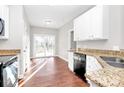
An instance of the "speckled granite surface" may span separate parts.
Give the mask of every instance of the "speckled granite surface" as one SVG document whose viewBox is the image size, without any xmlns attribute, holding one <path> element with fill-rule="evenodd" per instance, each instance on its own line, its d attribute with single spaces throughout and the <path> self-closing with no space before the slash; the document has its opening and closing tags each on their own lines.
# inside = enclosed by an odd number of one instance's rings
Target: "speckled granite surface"
<svg viewBox="0 0 124 93">
<path fill-rule="evenodd" d="M 107 69 L 103 68 L 105 69 L 101 69 L 97 71 L 89 72 L 86 73 L 86 77 L 92 81 L 100 86 L 105 87 L 110 87 L 108 86 L 115 87 L 124 87 L 124 70 L 122 69 L 118 70 L 120 69 L 116 70 L 118 69 Z"/>
<path fill-rule="evenodd" d="M 88 79 L 92 81 L 98 85 L 104 87 L 124 87 L 124 68 L 119 68 L 111 66 L 104 61 L 99 57 L 96 57 L 96 58 L 100 64 L 101 64 L 103 68 L 96 71 L 91 71 L 86 73 L 85 75 Z"/>
<path fill-rule="evenodd" d="M 21 52 L 21 50 L 19 49 L 10 49 L 6 50 L 0 50 L 0 56 L 13 55 L 15 55 Z"/>
<path fill-rule="evenodd" d="M 124 68 L 119 68 L 111 66 L 106 62 L 99 57 L 100 56 L 114 57 L 118 57 L 124 59 L 124 50 L 117 51 L 113 50 L 105 50 L 93 49 L 80 48 L 76 49 L 71 49 L 70 52 L 79 53 L 88 55 L 93 56 L 95 57 L 102 67 L 103 68 L 95 71 L 93 71 L 87 72 L 85 75 L 87 78 L 95 83 L 99 86 L 106 87 L 124 87 Z"/>
<path fill-rule="evenodd" d="M 71 49 L 70 51 L 72 52 L 85 54 L 93 56 L 91 55 L 95 56 L 93 55 L 100 56 L 105 56 L 116 57 L 120 57 L 120 58 L 124 57 L 124 51 L 120 50 L 120 51 L 111 50 L 107 50 L 93 49 L 83 48 L 80 48 L 76 49 Z"/>
</svg>

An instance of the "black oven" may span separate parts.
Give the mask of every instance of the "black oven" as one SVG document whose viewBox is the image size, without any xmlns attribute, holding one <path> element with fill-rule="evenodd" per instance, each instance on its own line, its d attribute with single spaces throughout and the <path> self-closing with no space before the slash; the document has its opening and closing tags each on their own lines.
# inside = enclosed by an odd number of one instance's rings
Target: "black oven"
<svg viewBox="0 0 124 93">
<path fill-rule="evenodd" d="M 1 57 L 0 55 L 0 87 L 16 87 L 18 84 L 18 64 L 17 57 L 15 56 L 3 56 Z"/>
</svg>

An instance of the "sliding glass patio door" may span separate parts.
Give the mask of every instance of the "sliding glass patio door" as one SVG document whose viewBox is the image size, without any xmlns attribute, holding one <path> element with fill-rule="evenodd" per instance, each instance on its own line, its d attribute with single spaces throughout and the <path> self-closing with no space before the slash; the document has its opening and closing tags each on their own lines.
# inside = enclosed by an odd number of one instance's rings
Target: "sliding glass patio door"
<svg viewBox="0 0 124 93">
<path fill-rule="evenodd" d="M 35 35 L 34 38 L 34 51 L 35 57 L 41 57 L 54 56 L 55 54 L 55 36 L 53 35 L 49 35 L 43 34 L 41 35 Z"/>
</svg>

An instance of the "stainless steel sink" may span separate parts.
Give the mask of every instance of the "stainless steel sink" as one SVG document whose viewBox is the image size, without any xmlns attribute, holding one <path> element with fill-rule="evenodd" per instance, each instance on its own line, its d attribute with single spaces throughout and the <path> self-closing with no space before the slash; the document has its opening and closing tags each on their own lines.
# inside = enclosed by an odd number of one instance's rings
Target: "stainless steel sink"
<svg viewBox="0 0 124 93">
<path fill-rule="evenodd" d="M 115 57 L 110 57 L 100 56 L 100 58 L 101 58 L 105 61 L 110 65 L 115 67 L 124 68 L 124 59 L 119 58 Z"/>
</svg>

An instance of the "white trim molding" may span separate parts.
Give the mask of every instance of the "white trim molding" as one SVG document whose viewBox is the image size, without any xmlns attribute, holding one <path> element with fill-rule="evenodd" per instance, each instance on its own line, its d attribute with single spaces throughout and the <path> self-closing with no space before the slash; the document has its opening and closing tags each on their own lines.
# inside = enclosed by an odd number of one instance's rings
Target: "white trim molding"
<svg viewBox="0 0 124 93">
<path fill-rule="evenodd" d="M 58 57 L 62 59 L 67 62 L 68 62 L 68 59 L 65 58 L 59 55 L 56 55 L 56 57 Z"/>
</svg>

